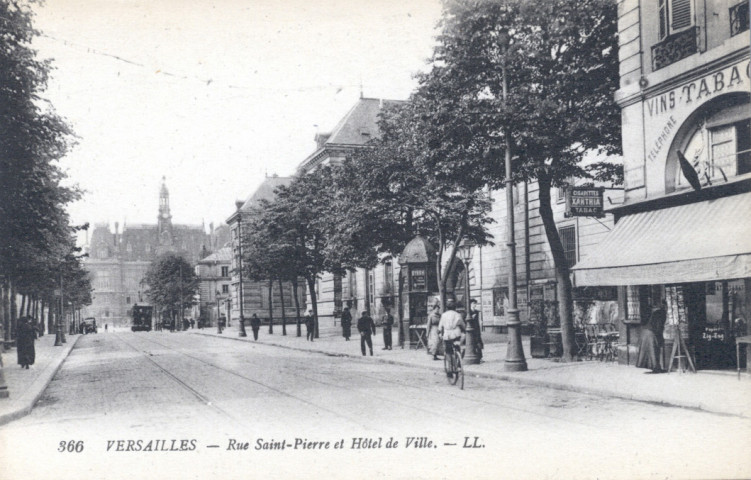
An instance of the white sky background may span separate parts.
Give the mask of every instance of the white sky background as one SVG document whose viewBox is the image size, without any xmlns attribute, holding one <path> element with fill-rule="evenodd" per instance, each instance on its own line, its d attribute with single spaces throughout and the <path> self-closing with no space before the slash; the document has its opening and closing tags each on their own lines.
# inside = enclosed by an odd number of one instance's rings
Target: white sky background
<svg viewBox="0 0 751 480">
<path fill-rule="evenodd" d="M 315 150 L 314 133 L 329 131 L 358 99 L 362 82 L 365 97 L 405 99 L 416 85 L 412 74 L 426 68 L 426 59 L 431 55 L 440 13 L 440 0 L 318 0 L 314 2 L 298 0 L 48 0 L 44 6 L 35 5 L 36 27 L 51 38 L 40 37 L 35 44 L 41 58 L 53 58 L 55 68 L 45 96 L 73 127 L 80 142 L 61 163 L 75 183 L 87 191 L 85 198 L 69 207 L 74 222 L 156 223 L 161 175 L 167 176 L 173 223 L 221 223 L 234 211 L 234 200 L 246 198 L 262 181 L 265 174 L 291 175 L 302 160 Z M 106 55 L 118 56 L 136 65 Z"/>
</svg>

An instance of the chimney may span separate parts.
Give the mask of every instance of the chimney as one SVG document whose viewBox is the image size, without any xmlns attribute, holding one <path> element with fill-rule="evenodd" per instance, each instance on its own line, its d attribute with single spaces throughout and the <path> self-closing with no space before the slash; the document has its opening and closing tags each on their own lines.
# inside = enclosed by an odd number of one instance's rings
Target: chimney
<svg viewBox="0 0 751 480">
<path fill-rule="evenodd" d="M 114 241 L 115 247 L 119 242 L 119 222 L 115 222 L 115 230 Z"/>
</svg>

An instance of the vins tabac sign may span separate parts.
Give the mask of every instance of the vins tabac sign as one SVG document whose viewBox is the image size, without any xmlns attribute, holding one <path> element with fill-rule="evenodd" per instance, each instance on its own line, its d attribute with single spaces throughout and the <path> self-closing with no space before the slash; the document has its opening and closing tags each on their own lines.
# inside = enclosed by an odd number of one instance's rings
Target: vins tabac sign
<svg viewBox="0 0 751 480">
<path fill-rule="evenodd" d="M 566 202 L 565 217 L 576 217 L 580 216 L 595 217 L 599 218 L 604 217 L 603 206 L 603 197 L 604 187 L 574 187 L 568 186 L 565 191 L 565 198 Z"/>
</svg>

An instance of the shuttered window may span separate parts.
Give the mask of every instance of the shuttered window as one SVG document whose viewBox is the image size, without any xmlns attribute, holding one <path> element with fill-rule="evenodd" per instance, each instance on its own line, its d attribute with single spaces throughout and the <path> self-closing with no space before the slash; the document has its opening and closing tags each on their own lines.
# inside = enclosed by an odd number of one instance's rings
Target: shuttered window
<svg viewBox="0 0 751 480">
<path fill-rule="evenodd" d="M 659 25 L 659 36 L 661 40 L 665 38 L 671 34 L 690 27 L 694 24 L 692 12 L 691 0 L 659 0 L 659 13 L 658 17 Z"/>
<path fill-rule="evenodd" d="M 672 28 L 674 31 L 688 27 L 692 25 L 691 8 L 690 0 L 672 0 L 671 4 L 672 8 Z"/>
</svg>

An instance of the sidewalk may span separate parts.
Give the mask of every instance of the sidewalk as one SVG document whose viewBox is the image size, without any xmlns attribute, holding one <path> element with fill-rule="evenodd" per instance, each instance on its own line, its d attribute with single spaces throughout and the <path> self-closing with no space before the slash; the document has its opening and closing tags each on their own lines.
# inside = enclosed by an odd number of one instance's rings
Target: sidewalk
<svg viewBox="0 0 751 480">
<path fill-rule="evenodd" d="M 524 347 L 528 368 L 527 372 L 504 372 L 507 343 L 505 335 L 483 332 L 485 346 L 483 364 L 465 366 L 467 388 L 471 388 L 472 376 L 499 379 L 524 384 L 658 404 L 751 418 L 751 375 L 743 373 L 739 381 L 735 371 L 701 371 L 697 373 L 673 371 L 669 374 L 645 375 L 646 370 L 611 362 L 602 362 L 595 360 L 570 363 L 562 363 L 549 359 L 538 359 L 530 357 L 528 339 L 524 338 Z M 312 342 L 306 341 L 304 326 L 301 338 L 296 336 L 295 324 L 287 326 L 287 336 L 281 335 L 281 326 L 274 324 L 274 335 L 268 335 L 268 326 L 262 326 L 258 342 L 279 347 L 339 356 L 361 358 L 365 360 L 443 371 L 443 362 L 433 361 L 424 349 L 403 349 L 396 345 L 392 351 L 382 351 L 383 341 L 380 327 L 374 339 L 374 356 L 362 357 L 357 332 L 348 343 L 342 338 L 340 327 L 324 326 L 320 327 L 320 338 Z M 215 329 L 189 330 L 189 333 L 213 336 L 235 340 L 253 342 L 251 329 L 247 327 L 248 337 L 238 338 L 238 326 L 234 325 L 219 335 Z M 397 344 L 397 332 L 393 331 L 394 343 Z"/>
<path fill-rule="evenodd" d="M 2 353 L 4 367 L 3 372 L 9 393 L 9 398 L 0 399 L 0 426 L 27 415 L 31 410 L 63 363 L 81 335 L 66 335 L 67 342 L 62 346 L 55 347 L 55 334 L 46 334 L 35 342 L 35 363 L 27 370 L 17 365 L 16 348 L 11 349 Z"/>
</svg>

